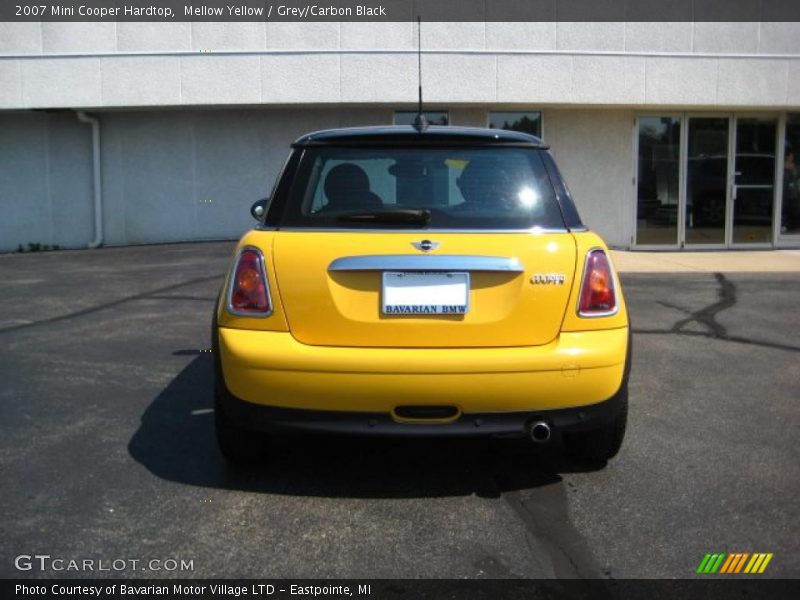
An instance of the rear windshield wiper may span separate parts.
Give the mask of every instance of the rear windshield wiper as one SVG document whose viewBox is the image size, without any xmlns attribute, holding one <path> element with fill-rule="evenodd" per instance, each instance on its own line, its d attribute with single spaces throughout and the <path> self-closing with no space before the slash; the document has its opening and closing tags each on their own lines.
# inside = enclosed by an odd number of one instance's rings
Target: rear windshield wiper
<svg viewBox="0 0 800 600">
<path fill-rule="evenodd" d="M 397 209 L 391 210 L 352 211 L 337 215 L 337 220 L 350 222 L 371 223 L 382 223 L 416 225 L 427 225 L 431 219 L 431 211 L 426 209 Z"/>
</svg>

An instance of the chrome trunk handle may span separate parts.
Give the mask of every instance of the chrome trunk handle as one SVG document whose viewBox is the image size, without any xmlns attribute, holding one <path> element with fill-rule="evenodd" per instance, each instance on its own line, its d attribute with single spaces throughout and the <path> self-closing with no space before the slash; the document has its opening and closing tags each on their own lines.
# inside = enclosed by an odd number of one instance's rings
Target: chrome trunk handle
<svg viewBox="0 0 800 600">
<path fill-rule="evenodd" d="M 481 256 L 477 255 L 364 255 L 338 258 L 331 262 L 327 271 L 479 271 L 524 273 L 524 267 L 516 257 Z"/>
</svg>

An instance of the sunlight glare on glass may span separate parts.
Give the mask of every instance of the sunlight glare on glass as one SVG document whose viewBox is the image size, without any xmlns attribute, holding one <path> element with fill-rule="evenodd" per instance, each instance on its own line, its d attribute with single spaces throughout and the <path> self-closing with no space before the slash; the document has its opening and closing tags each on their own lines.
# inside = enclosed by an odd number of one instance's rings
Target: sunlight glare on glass
<svg viewBox="0 0 800 600">
<path fill-rule="evenodd" d="M 519 191 L 518 196 L 519 203 L 526 208 L 530 208 L 534 206 L 538 203 L 539 199 L 539 194 L 534 190 L 526 186 Z"/>
</svg>

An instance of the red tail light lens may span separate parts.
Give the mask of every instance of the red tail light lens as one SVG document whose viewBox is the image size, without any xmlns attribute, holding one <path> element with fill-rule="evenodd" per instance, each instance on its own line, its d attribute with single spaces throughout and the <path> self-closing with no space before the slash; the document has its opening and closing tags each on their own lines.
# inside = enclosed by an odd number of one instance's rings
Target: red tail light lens
<svg viewBox="0 0 800 600">
<path fill-rule="evenodd" d="M 260 251 L 254 248 L 245 248 L 240 254 L 234 269 L 230 290 L 228 308 L 233 314 L 245 316 L 267 316 L 272 310 L 264 266 L 263 257 Z"/>
<path fill-rule="evenodd" d="M 617 306 L 614 280 L 610 263 L 604 251 L 597 249 L 589 252 L 586 260 L 579 304 L 579 315 L 589 317 L 613 315 L 617 310 Z"/>
</svg>

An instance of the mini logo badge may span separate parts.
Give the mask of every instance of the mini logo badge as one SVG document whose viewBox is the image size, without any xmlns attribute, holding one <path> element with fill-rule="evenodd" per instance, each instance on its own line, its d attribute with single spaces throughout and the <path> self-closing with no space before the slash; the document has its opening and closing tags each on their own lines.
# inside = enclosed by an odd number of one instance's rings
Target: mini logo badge
<svg viewBox="0 0 800 600">
<path fill-rule="evenodd" d="M 440 246 L 440 243 L 431 241 L 426 239 L 419 242 L 412 242 L 412 246 L 418 250 L 423 252 L 427 252 L 431 250 L 434 250 Z"/>
</svg>

